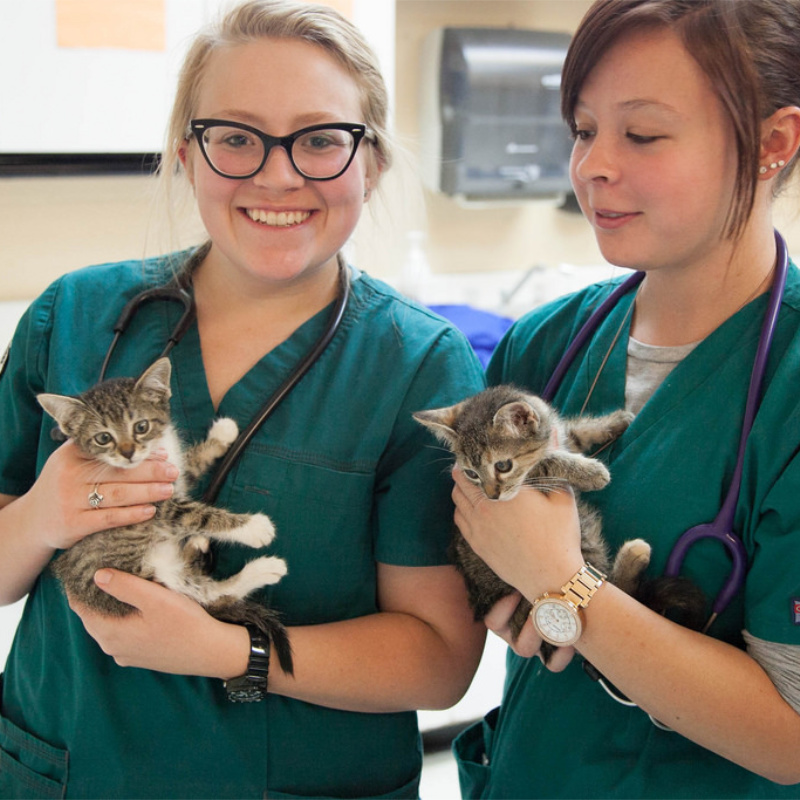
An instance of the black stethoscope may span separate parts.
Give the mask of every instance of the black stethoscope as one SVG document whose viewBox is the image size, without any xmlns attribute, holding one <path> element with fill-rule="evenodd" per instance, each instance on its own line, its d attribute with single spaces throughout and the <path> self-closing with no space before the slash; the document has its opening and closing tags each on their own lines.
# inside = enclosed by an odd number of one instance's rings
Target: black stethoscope
<svg viewBox="0 0 800 800">
<path fill-rule="evenodd" d="M 789 261 L 786 243 L 776 230 L 776 268 L 767 309 L 762 323 L 759 341 L 752 369 L 734 472 L 726 496 L 718 513 L 713 522 L 696 525 L 684 532 L 677 540 L 668 558 L 665 570 L 667 576 L 677 576 L 689 549 L 701 539 L 711 538 L 721 542 L 731 557 L 730 575 L 714 600 L 711 616 L 703 629 L 704 633 L 744 586 L 747 566 L 747 554 L 742 540 L 733 530 L 735 512 L 740 492 L 746 445 L 761 400 L 764 375 L 786 282 Z M 636 272 L 619 285 L 593 313 L 572 341 L 554 371 L 542 395 L 546 400 L 552 400 L 566 373 L 582 349 L 622 296 L 639 285 L 645 276 L 644 272 Z M 626 705 L 635 705 L 608 684 L 596 670 L 586 669 L 592 677 L 598 680 L 610 695 Z M 654 724 L 663 728 L 667 727 L 653 719 Z"/>
<path fill-rule="evenodd" d="M 233 466 L 253 437 L 269 418 L 278 406 L 306 374 L 319 358 L 333 338 L 341 324 L 350 294 L 350 284 L 349 271 L 342 259 L 338 256 L 339 289 L 325 328 L 317 340 L 284 381 L 266 401 L 230 447 L 216 468 L 202 498 L 205 502 L 213 503 Z M 178 303 L 183 307 L 183 314 L 171 333 L 160 357 L 165 357 L 181 340 L 197 316 L 194 298 L 179 277 L 165 285 L 143 291 L 132 298 L 124 307 L 113 328 L 114 336 L 105 356 L 101 369 L 99 381 L 104 380 L 111 357 L 120 339 L 141 307 L 153 301 L 166 301 Z"/>
</svg>

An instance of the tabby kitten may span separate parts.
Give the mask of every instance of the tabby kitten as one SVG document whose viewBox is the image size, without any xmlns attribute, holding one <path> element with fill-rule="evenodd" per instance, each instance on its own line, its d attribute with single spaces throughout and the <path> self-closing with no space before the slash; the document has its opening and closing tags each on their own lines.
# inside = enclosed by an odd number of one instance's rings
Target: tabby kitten
<svg viewBox="0 0 800 800">
<path fill-rule="evenodd" d="M 613 442 L 626 430 L 634 415 L 622 409 L 602 417 L 562 418 L 547 402 L 512 385 L 499 385 L 486 390 L 451 407 L 417 412 L 413 418 L 431 430 L 455 455 L 457 467 L 492 500 L 510 500 L 526 485 L 547 493 L 568 485 L 575 490 L 581 530 L 581 546 L 584 559 L 609 576 L 609 580 L 630 595 L 647 598 L 647 605 L 662 612 L 676 608 L 690 627 L 700 627 L 704 601 L 700 594 L 672 579 L 643 582 L 643 574 L 650 562 L 651 548 L 642 538 L 625 542 L 611 564 L 598 513 L 579 499 L 578 492 L 603 489 L 611 479 L 605 464 L 584 454 L 588 449 Z M 482 620 L 497 601 L 515 590 L 499 578 L 474 552 L 456 527 L 450 549 L 455 564 L 463 575 L 476 620 Z M 509 622 L 515 641 L 529 616 L 531 603 L 523 597 Z M 555 647 L 543 642 L 541 654 L 546 664 Z"/>
<path fill-rule="evenodd" d="M 276 535 L 272 522 L 264 514 L 237 514 L 188 498 L 188 488 L 227 450 L 239 433 L 233 419 L 216 419 L 205 441 L 184 451 L 170 419 L 170 359 L 160 358 L 138 378 L 108 379 L 76 397 L 51 394 L 38 394 L 38 402 L 57 422 L 64 435 L 72 439 L 84 454 L 112 467 L 131 468 L 146 460 L 155 450 L 166 449 L 169 461 L 182 470 L 172 497 L 157 504 L 154 518 L 134 525 L 97 532 L 76 543 L 53 560 L 51 568 L 68 593 L 91 608 L 108 615 L 125 616 L 134 609 L 99 589 L 92 578 L 101 567 L 110 567 L 153 580 L 200 603 L 213 617 L 232 623 L 254 625 L 273 642 L 283 671 L 293 674 L 293 663 L 288 635 L 276 612 L 246 597 L 255 590 L 278 582 L 288 571 L 284 559 L 264 555 L 249 562 L 240 572 L 224 580 L 213 580 L 205 566 L 211 539 L 259 548 L 269 545 Z"/>
</svg>

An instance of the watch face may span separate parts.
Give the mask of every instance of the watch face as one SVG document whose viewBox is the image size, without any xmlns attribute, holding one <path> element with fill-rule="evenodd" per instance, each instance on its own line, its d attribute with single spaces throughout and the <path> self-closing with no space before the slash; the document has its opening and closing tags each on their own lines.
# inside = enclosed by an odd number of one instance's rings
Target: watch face
<svg viewBox="0 0 800 800">
<path fill-rule="evenodd" d="M 581 624 L 577 611 L 566 601 L 556 598 L 540 601 L 533 610 L 533 620 L 535 628 L 545 641 L 558 646 L 570 645 L 577 641 L 581 632 Z"/>
</svg>

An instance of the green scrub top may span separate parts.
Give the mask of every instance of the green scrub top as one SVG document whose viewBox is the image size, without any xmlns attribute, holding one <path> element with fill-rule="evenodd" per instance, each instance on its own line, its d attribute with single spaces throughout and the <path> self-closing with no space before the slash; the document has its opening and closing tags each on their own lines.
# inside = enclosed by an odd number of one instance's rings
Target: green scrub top
<svg viewBox="0 0 800 800">
<path fill-rule="evenodd" d="M 549 673 L 537 658 L 522 659 L 509 650 L 503 704 L 456 741 L 463 796 L 494 798 L 683 798 L 800 797 L 800 786 L 786 787 L 771 783 L 673 733 L 657 729 L 640 709 L 620 705 L 586 675 L 579 656 L 560 674 Z M 608 488 L 582 496 L 602 513 L 604 533 L 614 551 L 626 540 L 643 537 L 653 545 L 652 575 L 662 574 L 670 550 L 681 533 L 694 525 L 713 521 L 720 507 L 734 470 L 750 374 L 767 302 L 766 294 L 742 309 L 699 345 L 664 381 L 621 439 L 602 453 L 613 477 Z M 800 645 L 800 570 L 791 567 L 800 557 L 800 274 L 792 265 L 767 368 L 764 396 L 747 447 L 741 491 L 734 524 L 745 544 L 750 564 L 744 589 L 711 628 L 711 635 L 743 647 L 741 631 L 778 643 Z M 487 372 L 489 383 L 513 382 L 540 393 L 577 330 L 618 282 L 611 281 L 558 300 L 527 315 L 512 328 L 495 353 Z M 565 415 L 578 415 L 609 348 L 611 352 L 585 412 L 599 415 L 624 406 L 626 355 L 632 293 L 621 300 L 568 372 L 553 402 Z M 720 543 L 703 541 L 690 551 L 682 571 L 713 597 L 728 575 L 730 560 Z"/>
<path fill-rule="evenodd" d="M 118 667 L 85 632 L 50 572 L 45 569 L 28 598 L 3 677 L 0 729 L 0 797 L 162 798 L 417 797 L 421 761 L 416 713 L 366 714 L 340 711 L 272 695 L 260 704 L 231 704 L 220 681 Z M 239 512 L 266 512 L 276 524 L 277 538 L 266 551 L 287 559 L 288 576 L 258 595 L 281 612 L 288 626 L 319 624 L 376 613 L 376 562 L 412 567 L 444 564 L 452 521 L 451 480 L 425 430 L 411 419 L 416 410 L 452 403 L 483 388 L 483 372 L 465 337 L 445 321 L 364 274 L 351 269 L 352 294 L 340 328 L 322 356 L 261 429 L 227 478 L 216 503 Z M 62 277 L 34 302 L 18 328 L 0 385 L 0 492 L 18 496 L 29 489 L 55 445 L 48 436 L 52 425 L 35 402 L 37 392 L 79 393 L 95 383 L 122 304 L 144 288 L 165 283 L 170 276 L 168 259 L 97 266 Z M 233 417 L 242 429 L 324 330 L 330 309 L 324 309 L 257 364 L 224 397 L 217 415 Z M 188 440 L 202 440 L 215 416 L 205 379 L 196 324 L 171 354 L 174 422 Z M 142 307 L 113 355 L 108 375 L 137 375 L 158 357 L 182 311 L 175 303 L 159 302 Z M 217 570 L 220 577 L 237 571 L 260 552 L 233 545 L 218 549 Z"/>
</svg>

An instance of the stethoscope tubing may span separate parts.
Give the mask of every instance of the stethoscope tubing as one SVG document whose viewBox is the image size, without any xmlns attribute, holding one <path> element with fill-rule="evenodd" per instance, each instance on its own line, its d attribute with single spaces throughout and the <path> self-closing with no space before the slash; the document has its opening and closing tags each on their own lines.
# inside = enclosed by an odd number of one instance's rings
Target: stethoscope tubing
<svg viewBox="0 0 800 800">
<path fill-rule="evenodd" d="M 646 272 L 638 271 L 631 275 L 617 287 L 611 293 L 592 314 L 579 330 L 555 368 L 541 395 L 548 402 L 552 401 L 568 370 L 572 365 L 581 349 L 587 344 L 596 330 L 623 296 L 638 286 L 645 277 Z"/>
<path fill-rule="evenodd" d="M 135 315 L 142 306 L 150 302 L 158 300 L 165 300 L 181 304 L 184 310 L 180 320 L 171 333 L 167 343 L 160 357 L 165 357 L 182 338 L 196 317 L 196 310 L 193 297 L 185 288 L 179 285 L 175 280 L 166 285 L 146 290 L 137 294 L 124 306 L 113 328 L 114 338 L 106 353 L 101 369 L 98 382 L 105 380 L 108 367 L 112 356 L 120 339 Z"/>
<path fill-rule="evenodd" d="M 747 553 L 742 539 L 733 532 L 734 515 L 740 493 L 746 446 L 762 397 L 765 373 L 784 293 L 788 273 L 789 259 L 786 244 L 779 233 L 775 230 L 776 254 L 776 267 L 767 309 L 762 322 L 757 349 L 752 368 L 734 472 L 723 503 L 713 522 L 694 526 L 680 536 L 669 555 L 664 574 L 673 577 L 678 575 L 687 553 L 693 544 L 703 538 L 714 538 L 722 542 L 731 557 L 732 563 L 729 577 L 713 602 L 711 615 L 702 632 L 706 632 L 712 623 L 744 586 L 747 566 Z M 640 284 L 646 273 L 636 272 L 620 284 L 593 313 L 572 341 L 556 367 L 543 393 L 546 399 L 551 400 L 578 354 L 622 296 Z M 617 702 L 630 707 L 638 706 L 608 683 L 603 675 L 588 662 L 584 662 L 584 670 Z M 666 731 L 670 729 L 648 713 L 649 718 L 656 727 Z"/>
<path fill-rule="evenodd" d="M 732 560 L 730 575 L 715 599 L 712 608 L 712 615 L 706 627 L 723 611 L 744 585 L 747 567 L 747 555 L 742 539 L 733 532 L 735 514 L 741 487 L 746 446 L 761 399 L 766 368 L 784 292 L 788 270 L 788 253 L 784 239 L 776 232 L 776 269 L 767 309 L 762 323 L 758 346 L 752 369 L 734 472 L 723 503 L 713 522 L 692 527 L 681 535 L 669 555 L 665 569 L 665 576 L 678 576 L 687 553 L 693 544 L 703 538 L 715 538 L 725 546 Z"/>
<path fill-rule="evenodd" d="M 286 379 L 270 397 L 246 427 L 232 444 L 217 467 L 203 495 L 203 500 L 209 504 L 215 501 L 224 482 L 234 465 L 251 440 L 279 405 L 300 381 L 317 361 L 334 337 L 343 319 L 350 293 L 350 281 L 348 271 L 344 265 L 340 265 L 340 286 L 338 295 L 325 329 L 313 346 Z"/>
<path fill-rule="evenodd" d="M 350 295 L 350 281 L 349 270 L 340 256 L 338 260 L 339 280 L 339 290 L 324 330 L 310 349 L 283 382 L 267 400 L 233 443 L 217 466 L 203 495 L 203 501 L 213 503 L 230 472 L 246 447 L 279 405 L 301 380 L 318 360 L 333 339 L 343 320 Z M 195 319 L 196 311 L 193 295 L 177 281 L 173 280 L 167 285 L 146 290 L 133 297 L 123 308 L 113 328 L 114 336 L 105 356 L 100 373 L 99 381 L 104 380 L 111 357 L 120 339 L 141 306 L 156 300 L 164 300 L 180 303 L 184 310 L 182 316 L 170 335 L 160 357 L 165 357 L 181 340 Z"/>
</svg>

